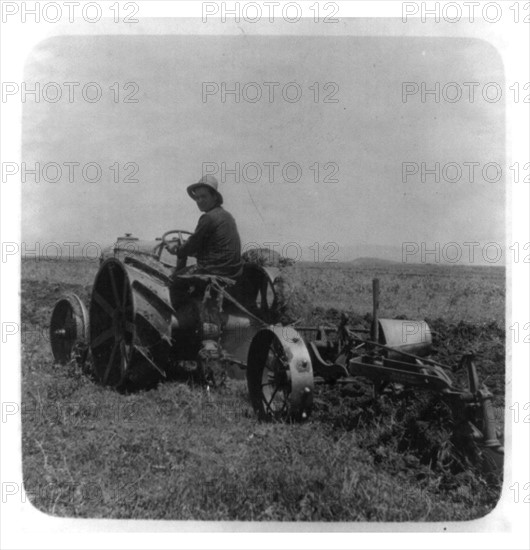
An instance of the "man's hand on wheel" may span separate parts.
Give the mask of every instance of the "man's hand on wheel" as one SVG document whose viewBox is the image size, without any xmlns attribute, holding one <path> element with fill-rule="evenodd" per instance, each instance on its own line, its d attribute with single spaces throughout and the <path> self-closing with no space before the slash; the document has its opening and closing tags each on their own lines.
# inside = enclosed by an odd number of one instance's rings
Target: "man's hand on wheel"
<svg viewBox="0 0 530 550">
<path fill-rule="evenodd" d="M 166 248 L 170 254 L 175 255 L 177 254 L 178 249 L 181 245 L 182 244 L 179 238 L 176 241 L 166 245 Z"/>
</svg>

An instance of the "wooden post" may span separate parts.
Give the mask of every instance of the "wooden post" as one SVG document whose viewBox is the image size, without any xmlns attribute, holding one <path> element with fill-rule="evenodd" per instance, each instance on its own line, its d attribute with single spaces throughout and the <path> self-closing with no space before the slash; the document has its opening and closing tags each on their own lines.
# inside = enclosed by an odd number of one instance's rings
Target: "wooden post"
<svg viewBox="0 0 530 550">
<path fill-rule="evenodd" d="M 374 342 L 379 342 L 379 326 L 378 319 L 379 297 L 379 279 L 374 278 L 372 282 L 373 306 L 373 317 L 371 335 L 371 340 Z"/>
</svg>

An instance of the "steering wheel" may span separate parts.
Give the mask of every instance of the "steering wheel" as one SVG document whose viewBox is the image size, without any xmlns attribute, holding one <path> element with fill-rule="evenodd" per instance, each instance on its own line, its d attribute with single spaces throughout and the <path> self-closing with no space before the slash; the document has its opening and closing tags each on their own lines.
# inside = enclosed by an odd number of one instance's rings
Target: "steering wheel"
<svg viewBox="0 0 530 550">
<path fill-rule="evenodd" d="M 168 236 L 176 233 L 181 243 L 184 240 L 183 235 L 192 235 L 192 233 L 188 231 L 179 229 L 174 229 L 176 230 L 171 230 L 166 232 L 162 235 L 160 244 L 155 248 L 155 254 L 158 254 L 158 259 L 160 259 L 162 252 L 164 248 L 168 248 L 170 243 Z"/>
<path fill-rule="evenodd" d="M 162 245 L 167 247 L 169 244 L 168 236 L 173 234 L 177 234 L 179 240 L 182 242 L 184 241 L 183 235 L 190 235 L 194 234 L 190 232 L 185 230 L 178 229 L 174 229 L 166 232 L 161 236 Z"/>
</svg>

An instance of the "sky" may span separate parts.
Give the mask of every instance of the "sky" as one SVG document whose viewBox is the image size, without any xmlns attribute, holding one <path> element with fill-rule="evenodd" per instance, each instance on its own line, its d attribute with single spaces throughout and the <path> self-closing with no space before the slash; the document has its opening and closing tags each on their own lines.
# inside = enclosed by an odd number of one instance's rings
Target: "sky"
<svg viewBox="0 0 530 550">
<path fill-rule="evenodd" d="M 495 49 L 485 41 L 467 38 L 334 36 L 240 36 L 62 36 L 39 42 L 25 64 L 26 86 L 57 82 L 63 94 L 58 102 L 28 98 L 23 107 L 22 156 L 28 168 L 52 162 L 60 164 L 63 176 L 56 183 L 53 167 L 38 183 L 30 173 L 22 186 L 22 234 L 24 242 L 96 242 L 107 245 L 126 232 L 150 240 L 173 228 L 193 230 L 200 214 L 185 188 L 202 176 L 205 162 L 220 182 L 225 208 L 235 216 L 243 243 L 296 243 L 305 250 L 316 242 L 321 252 L 328 243 L 336 245 L 335 259 L 348 260 L 363 254 L 397 259 L 405 242 L 426 243 L 426 248 L 450 242 L 505 243 L 505 177 L 489 183 L 482 176 L 482 167 L 491 162 L 504 166 L 505 134 L 505 101 L 489 102 L 482 97 L 483 85 L 492 81 L 504 87 L 503 64 Z M 455 102 L 414 94 L 403 100 L 403 82 L 424 83 L 428 89 L 451 82 L 459 83 L 464 96 Z M 436 184 L 432 175 L 412 174 L 403 182 L 402 169 L 405 162 L 433 168 L 455 162 L 463 171 L 460 181 L 451 182 L 452 170 Z M 92 103 L 82 98 L 81 87 L 94 81 L 102 88 L 101 100 Z M 90 182 L 96 172 L 89 170 L 85 180 L 80 169 L 91 162 L 101 166 L 101 180 Z M 221 97 L 221 86 L 232 89 L 239 83 L 238 103 L 233 94 Z M 478 82 L 473 103 L 468 100 L 467 82 Z M 479 163 L 471 183 L 464 163 Z M 79 82 L 71 103 L 65 82 Z M 222 164 L 232 171 L 239 164 L 239 183 L 231 172 L 221 173 Z M 80 163 L 69 182 L 68 162 Z M 123 181 L 137 165 L 136 182 Z M 271 163 L 275 163 L 273 182 L 269 181 Z M 48 88 L 48 97 L 55 97 L 54 86 Z M 263 97 L 252 102 L 259 87 Z M 456 88 L 447 89 L 447 96 L 452 98 Z M 124 103 L 127 95 L 138 102 Z M 256 163 L 262 176 L 256 180 Z M 85 90 L 91 98 L 94 87 Z M 487 176 L 494 179 L 495 168 Z"/>
</svg>

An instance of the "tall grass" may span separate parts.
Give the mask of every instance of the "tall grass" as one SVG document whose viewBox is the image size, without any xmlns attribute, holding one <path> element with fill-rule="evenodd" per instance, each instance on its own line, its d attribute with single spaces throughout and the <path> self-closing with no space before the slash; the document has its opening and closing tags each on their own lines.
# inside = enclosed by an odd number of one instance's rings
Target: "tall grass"
<svg viewBox="0 0 530 550">
<path fill-rule="evenodd" d="M 475 267 L 390 264 L 384 267 L 357 267 L 344 264 L 309 264 L 284 268 L 282 272 L 293 294 L 293 308 L 304 317 L 305 322 L 309 321 L 313 308 L 346 310 L 362 315 L 372 310 L 372 278 L 380 278 L 380 316 L 392 318 L 401 315 L 412 319 L 441 317 L 450 322 L 464 321 L 481 323 L 493 321 L 503 324 L 504 320 L 505 294 L 505 270 L 497 267 Z"/>
</svg>

